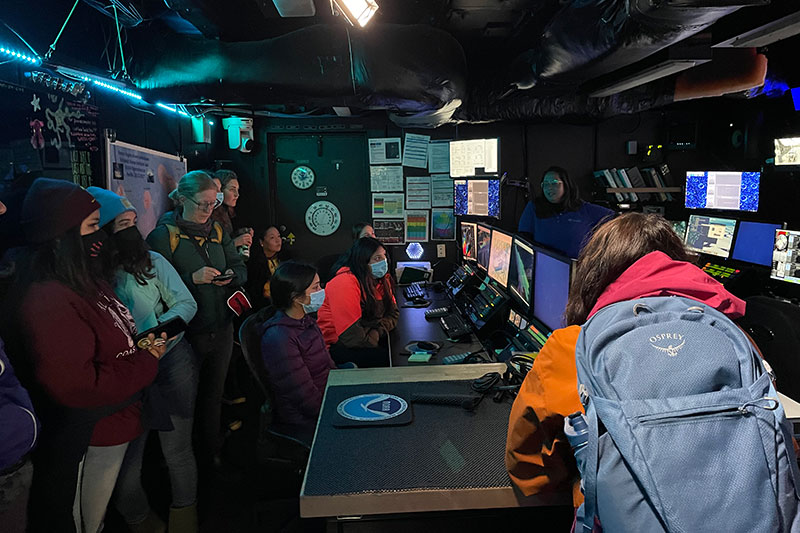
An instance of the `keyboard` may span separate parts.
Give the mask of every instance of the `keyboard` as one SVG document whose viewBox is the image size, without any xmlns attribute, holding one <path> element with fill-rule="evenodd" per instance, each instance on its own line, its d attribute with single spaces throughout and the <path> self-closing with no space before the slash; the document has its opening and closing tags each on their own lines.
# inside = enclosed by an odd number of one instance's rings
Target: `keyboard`
<svg viewBox="0 0 800 533">
<path fill-rule="evenodd" d="M 470 354 L 470 352 L 465 352 L 463 353 L 455 354 L 447 356 L 442 359 L 442 363 L 446 365 L 453 364 L 458 364 L 463 362 Z"/>
<path fill-rule="evenodd" d="M 715 264 L 708 262 L 702 268 L 702 270 L 714 278 L 724 283 L 726 281 L 740 273 L 741 270 L 730 267 Z"/>
<path fill-rule="evenodd" d="M 422 282 L 415 282 L 405 287 L 404 288 L 404 294 L 406 299 L 409 300 L 416 298 L 425 298 L 425 292 L 422 286 Z"/>
<path fill-rule="evenodd" d="M 439 318 L 444 316 L 450 313 L 449 309 L 446 306 L 441 308 L 430 309 L 425 311 L 425 318 L 428 319 Z"/>
<path fill-rule="evenodd" d="M 472 332 L 471 326 L 466 322 L 456 313 L 451 313 L 441 317 L 440 322 L 445 333 L 450 339 L 456 339 Z"/>
</svg>

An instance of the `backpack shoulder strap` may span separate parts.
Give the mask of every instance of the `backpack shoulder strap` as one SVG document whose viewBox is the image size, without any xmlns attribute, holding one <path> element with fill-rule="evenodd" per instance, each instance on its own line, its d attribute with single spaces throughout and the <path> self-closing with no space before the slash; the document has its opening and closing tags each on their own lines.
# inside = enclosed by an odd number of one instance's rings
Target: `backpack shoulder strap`
<svg viewBox="0 0 800 533">
<path fill-rule="evenodd" d="M 165 224 L 169 234 L 169 240 L 170 250 L 173 255 L 179 243 L 180 238 L 180 229 L 175 225 L 169 224 Z"/>
<path fill-rule="evenodd" d="M 220 223 L 215 221 L 213 225 L 213 227 L 216 233 L 216 242 L 221 243 L 222 243 L 223 233 L 223 229 Z"/>
</svg>

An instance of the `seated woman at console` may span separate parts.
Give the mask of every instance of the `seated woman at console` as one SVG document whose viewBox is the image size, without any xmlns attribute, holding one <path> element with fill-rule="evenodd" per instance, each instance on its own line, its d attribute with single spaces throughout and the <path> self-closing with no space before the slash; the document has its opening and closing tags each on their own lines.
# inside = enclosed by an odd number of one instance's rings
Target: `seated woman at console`
<svg viewBox="0 0 800 533">
<path fill-rule="evenodd" d="M 389 274 L 386 250 L 378 240 L 367 236 L 358 240 L 350 249 L 342 267 L 338 269 L 335 277 L 326 285 L 327 297 L 318 314 L 319 324 L 334 360 L 338 363 L 350 361 L 361 367 L 387 366 L 390 360 L 386 343 L 387 333 L 395 328 L 399 314 L 394 294 L 393 282 Z"/>
<path fill-rule="evenodd" d="M 527 375 L 512 408 L 509 421 L 505 462 L 511 478 L 524 495 L 549 492 L 568 492 L 571 488 L 576 508 L 583 500 L 578 481 L 578 475 L 570 445 L 563 430 L 565 416 L 583 409 L 577 391 L 575 348 L 582 324 L 599 309 L 613 303 L 651 296 L 681 296 L 700 301 L 734 318 L 742 317 L 745 307 L 744 302 L 734 296 L 689 261 L 690 255 L 668 221 L 657 215 L 629 213 L 600 225 L 582 251 L 578 262 L 565 313 L 568 327 L 554 331 L 536 358 L 531 371 Z"/>
<path fill-rule="evenodd" d="M 541 181 L 542 197 L 535 197 L 533 180 L 529 180 L 529 201 L 519 221 L 518 231 L 532 236 L 533 240 L 560 251 L 573 258 L 578 257 L 581 246 L 591 233 L 592 229 L 604 219 L 614 215 L 612 210 L 580 200 L 578 185 L 570 178 L 566 170 L 560 167 L 552 166 L 544 174 Z"/>
<path fill-rule="evenodd" d="M 288 261 L 278 266 L 271 278 L 272 301 L 277 312 L 265 323 L 261 344 L 262 356 L 275 398 L 275 408 L 276 424 L 283 432 L 309 443 L 312 437 L 330 370 L 336 367 L 329 354 L 321 331 L 315 319 L 308 314 L 317 311 L 325 298 L 325 291 L 321 288 L 316 269 L 309 265 Z"/>
</svg>

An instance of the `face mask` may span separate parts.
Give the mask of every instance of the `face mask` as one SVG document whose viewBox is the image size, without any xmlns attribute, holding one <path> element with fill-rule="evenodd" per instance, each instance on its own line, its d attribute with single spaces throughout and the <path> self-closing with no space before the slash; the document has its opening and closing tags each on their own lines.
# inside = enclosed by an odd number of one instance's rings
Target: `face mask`
<svg viewBox="0 0 800 533">
<path fill-rule="evenodd" d="M 81 236 L 83 247 L 90 259 L 95 259 L 99 257 L 104 244 L 107 239 L 107 235 L 104 230 L 101 229 L 93 233 Z"/>
<path fill-rule="evenodd" d="M 312 313 L 318 311 L 322 305 L 325 297 L 325 293 L 324 289 L 314 292 L 310 294 L 310 304 L 302 304 L 303 308 L 306 313 Z"/>
<path fill-rule="evenodd" d="M 127 255 L 140 249 L 140 244 L 142 240 L 141 234 L 136 226 L 131 226 L 115 233 L 113 236 L 114 243 L 119 251 L 124 255 Z"/>
<path fill-rule="evenodd" d="M 370 265 L 372 274 L 375 278 L 379 279 L 383 277 L 387 274 L 388 270 L 388 263 L 385 259 Z"/>
<path fill-rule="evenodd" d="M 223 204 L 224 200 L 224 193 L 222 192 L 217 192 L 216 195 L 216 203 L 215 207 L 217 207 Z"/>
</svg>

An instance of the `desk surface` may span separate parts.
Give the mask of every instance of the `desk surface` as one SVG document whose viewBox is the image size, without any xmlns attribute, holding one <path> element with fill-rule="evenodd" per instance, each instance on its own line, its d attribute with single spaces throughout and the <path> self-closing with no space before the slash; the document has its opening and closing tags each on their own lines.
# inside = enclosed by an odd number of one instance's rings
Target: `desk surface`
<svg viewBox="0 0 800 533">
<path fill-rule="evenodd" d="M 571 504 L 571 494 L 523 497 L 512 487 L 503 462 L 505 431 L 510 404 L 494 404 L 488 397 L 478 408 L 478 415 L 492 417 L 483 420 L 457 407 L 421 405 L 413 406 L 415 420 L 407 426 L 337 429 L 331 425 L 339 399 L 347 391 L 361 392 L 357 387 L 372 384 L 405 391 L 440 385 L 434 382 L 448 382 L 452 388 L 491 371 L 504 371 L 503 364 L 466 365 L 363 369 L 331 372 L 300 498 L 301 517 L 356 516 L 472 509 L 505 508 L 524 506 Z M 392 473 L 384 487 L 378 479 Z M 360 482 L 368 489 L 353 490 Z M 483 435 L 476 434 L 482 427 L 487 429 Z"/>
<path fill-rule="evenodd" d="M 397 298 L 400 313 L 397 326 L 390 335 L 391 343 L 391 366 L 408 366 L 408 356 L 401 354 L 409 343 L 413 341 L 429 341 L 438 343 L 442 346 L 438 353 L 431 358 L 430 362 L 421 366 L 440 365 L 443 358 L 450 355 L 481 350 L 482 346 L 474 334 L 471 334 L 468 342 L 454 342 L 448 340 L 441 326 L 439 319 L 426 320 L 425 311 L 431 309 L 448 306 L 450 302 L 445 292 L 435 292 L 432 288 L 427 289 L 427 298 L 432 303 L 426 308 L 412 308 L 402 307 L 405 302 L 402 288 L 398 288 Z"/>
</svg>

